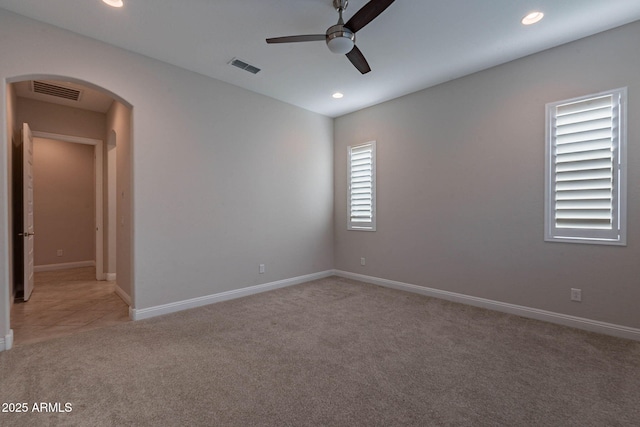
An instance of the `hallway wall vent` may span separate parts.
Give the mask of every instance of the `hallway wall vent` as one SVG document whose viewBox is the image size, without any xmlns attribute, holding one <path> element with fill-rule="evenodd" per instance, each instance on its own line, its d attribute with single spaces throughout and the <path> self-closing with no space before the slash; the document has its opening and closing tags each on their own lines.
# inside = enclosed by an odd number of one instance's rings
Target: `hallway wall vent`
<svg viewBox="0 0 640 427">
<path fill-rule="evenodd" d="M 228 63 L 231 65 L 239 68 L 249 72 L 253 74 L 256 74 L 261 71 L 261 69 L 256 67 L 236 58 L 234 58 Z"/>
<path fill-rule="evenodd" d="M 32 92 L 52 96 L 69 100 L 75 101 L 79 101 L 83 92 L 80 90 L 44 81 L 32 81 Z"/>
</svg>

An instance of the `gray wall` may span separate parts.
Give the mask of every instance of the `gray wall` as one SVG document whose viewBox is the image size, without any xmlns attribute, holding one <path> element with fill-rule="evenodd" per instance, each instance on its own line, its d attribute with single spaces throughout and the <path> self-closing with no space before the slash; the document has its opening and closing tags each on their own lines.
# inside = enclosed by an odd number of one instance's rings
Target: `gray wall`
<svg viewBox="0 0 640 427">
<path fill-rule="evenodd" d="M 76 262 L 95 261 L 96 252 L 95 247 L 95 181 L 94 146 L 66 142 L 42 138 L 34 138 L 33 154 L 34 214 L 34 227 L 36 231 L 34 238 L 34 249 L 35 267 Z M 62 255 L 58 256 L 57 250 L 63 250 Z"/>
<path fill-rule="evenodd" d="M 132 236 L 132 197 L 131 156 L 132 152 L 131 141 L 131 110 L 120 102 L 113 102 L 107 114 L 107 133 L 114 132 L 116 137 L 116 169 L 116 265 L 116 272 L 117 284 L 127 295 L 132 296 L 132 248 L 131 244 Z M 109 134 L 104 139 L 109 142 Z"/>
<path fill-rule="evenodd" d="M 13 193 L 12 184 L 8 177 L 12 176 L 12 164 L 11 159 L 15 133 L 17 126 L 16 116 L 17 114 L 17 98 L 13 85 L 5 84 L 6 96 L 5 94 L 6 102 L 6 146 L 4 146 L 5 153 L 7 160 L 4 165 L 0 164 L 0 171 L 4 171 L 3 181 L 0 185 L 0 199 L 7 199 L 7 207 L 11 206 L 13 202 Z M 0 243 L 0 259 L 5 259 L 8 267 L 5 269 L 0 268 L 1 275 L 0 281 L 5 280 L 8 286 L 0 286 L 0 304 L 3 300 L 13 302 L 13 285 L 14 280 L 13 267 L 13 244 L 11 226 L 6 229 L 0 228 L 0 242 L 6 242 L 6 246 Z M 9 312 L 3 313 L 0 306 L 0 339 L 4 338 L 4 332 L 1 328 L 3 324 L 8 323 L 9 319 Z M 13 217 L 11 209 L 7 209 L 5 218 L 4 213 L 0 208 L 0 220 L 5 220 L 7 225 L 13 224 Z"/>
<path fill-rule="evenodd" d="M 640 328 L 639 308 L 640 212 L 640 146 L 640 56 L 638 52 L 640 22 L 634 23 L 335 119 L 334 156 L 335 180 L 335 268 L 341 270 L 607 322 Z M 551 243 L 543 242 L 544 198 L 545 103 L 625 86 L 629 88 L 628 173 L 628 247 Z M 377 139 L 377 232 L 346 231 L 346 146 Z M 570 287 L 583 289 L 583 303 L 570 302 Z M 366 257 L 367 266 L 360 266 L 360 257 Z"/>
<path fill-rule="evenodd" d="M 106 115 L 102 113 L 79 109 L 26 98 L 17 97 L 17 120 L 20 126 L 25 122 L 29 124 L 32 131 L 37 131 L 102 140 L 104 139 L 106 122 Z"/>
</svg>

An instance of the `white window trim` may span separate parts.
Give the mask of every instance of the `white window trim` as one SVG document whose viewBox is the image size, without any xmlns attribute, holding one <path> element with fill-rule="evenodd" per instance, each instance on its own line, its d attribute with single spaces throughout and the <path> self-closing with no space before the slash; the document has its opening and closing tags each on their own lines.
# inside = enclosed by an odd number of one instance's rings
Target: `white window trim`
<svg viewBox="0 0 640 427">
<path fill-rule="evenodd" d="M 591 244 L 626 246 L 627 212 L 627 87 L 617 89 L 547 104 L 546 109 L 546 115 L 545 174 L 545 241 Z M 556 228 L 555 223 L 555 170 L 554 166 L 555 141 L 554 137 L 555 111 L 557 106 L 604 96 L 611 95 L 618 100 L 618 115 L 616 124 L 618 131 L 616 135 L 617 145 L 614 149 L 614 160 L 613 164 L 614 182 L 613 210 L 614 216 L 614 234 L 617 230 L 617 236 L 599 236 L 595 230 L 564 229 Z"/>
<path fill-rule="evenodd" d="M 363 144 L 356 145 L 347 147 L 347 201 L 347 229 L 355 231 L 376 231 L 376 157 L 376 141 L 370 141 Z M 371 211 L 372 216 L 371 221 L 365 222 L 358 222 L 352 221 L 351 208 L 351 199 L 352 193 L 351 189 L 352 185 L 351 178 L 351 156 L 352 150 L 360 148 L 369 145 L 372 147 L 371 174 L 371 202 L 372 206 Z"/>
</svg>

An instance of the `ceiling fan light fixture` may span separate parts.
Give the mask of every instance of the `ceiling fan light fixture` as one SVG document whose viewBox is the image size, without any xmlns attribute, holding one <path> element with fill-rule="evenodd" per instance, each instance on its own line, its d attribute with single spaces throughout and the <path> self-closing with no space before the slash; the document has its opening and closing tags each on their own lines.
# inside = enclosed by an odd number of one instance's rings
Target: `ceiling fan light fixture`
<svg viewBox="0 0 640 427">
<path fill-rule="evenodd" d="M 536 23 L 543 19 L 544 15 L 545 14 L 539 11 L 532 11 L 522 18 L 521 23 L 524 25 L 531 25 Z"/>
<path fill-rule="evenodd" d="M 327 44 L 331 52 L 338 54 L 345 54 L 349 52 L 353 49 L 354 44 L 352 40 L 344 37 L 336 38 L 327 41 Z"/>
<path fill-rule="evenodd" d="M 338 54 L 347 54 L 352 50 L 355 44 L 355 33 L 349 30 L 342 25 L 336 25 L 329 28 L 326 35 L 326 43 L 331 52 Z"/>
<path fill-rule="evenodd" d="M 123 0 L 102 0 L 104 3 L 112 7 L 116 8 L 120 8 L 124 6 Z"/>
</svg>

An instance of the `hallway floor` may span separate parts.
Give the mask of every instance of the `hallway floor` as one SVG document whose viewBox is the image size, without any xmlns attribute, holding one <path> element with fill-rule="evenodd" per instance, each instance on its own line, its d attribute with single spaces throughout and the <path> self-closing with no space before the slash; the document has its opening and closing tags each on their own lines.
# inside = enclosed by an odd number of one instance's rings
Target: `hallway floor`
<svg viewBox="0 0 640 427">
<path fill-rule="evenodd" d="M 35 273 L 34 289 L 28 302 L 14 302 L 11 312 L 11 328 L 13 329 L 15 346 L 24 345 L 129 321 L 128 306 L 115 292 L 115 282 L 95 280 L 95 267 L 73 269 Z"/>
</svg>

